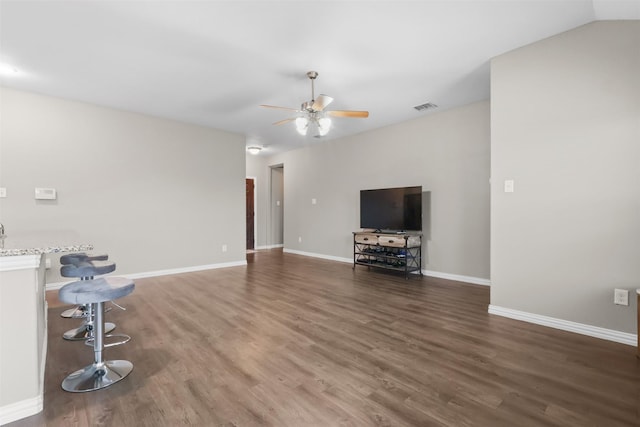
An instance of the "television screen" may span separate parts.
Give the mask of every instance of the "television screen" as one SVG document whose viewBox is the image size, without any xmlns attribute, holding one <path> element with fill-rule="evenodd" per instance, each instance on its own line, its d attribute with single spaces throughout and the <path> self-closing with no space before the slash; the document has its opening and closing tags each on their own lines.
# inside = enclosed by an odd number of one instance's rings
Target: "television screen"
<svg viewBox="0 0 640 427">
<path fill-rule="evenodd" d="M 366 190 L 361 190 L 360 197 L 360 227 L 379 230 L 398 231 L 422 231 L 422 186 L 409 187 Z"/>
</svg>

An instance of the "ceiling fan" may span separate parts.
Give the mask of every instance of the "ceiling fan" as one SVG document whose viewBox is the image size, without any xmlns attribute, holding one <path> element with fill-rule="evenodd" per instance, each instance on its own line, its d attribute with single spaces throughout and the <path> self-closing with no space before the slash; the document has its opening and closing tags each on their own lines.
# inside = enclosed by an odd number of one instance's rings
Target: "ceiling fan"
<svg viewBox="0 0 640 427">
<path fill-rule="evenodd" d="M 314 82 L 318 75 L 317 71 L 310 71 L 305 74 L 311 81 L 311 100 L 302 104 L 299 110 L 291 108 L 268 105 L 259 105 L 262 107 L 286 110 L 295 112 L 297 116 L 275 122 L 274 125 L 280 125 L 295 121 L 297 131 L 302 135 L 306 135 L 310 125 L 314 126 L 318 131 L 317 138 L 325 135 L 329 132 L 331 125 L 331 117 L 362 118 L 367 118 L 369 114 L 368 111 L 338 110 L 325 111 L 324 109 L 333 101 L 333 98 L 326 95 L 321 94 L 315 99 Z"/>
</svg>

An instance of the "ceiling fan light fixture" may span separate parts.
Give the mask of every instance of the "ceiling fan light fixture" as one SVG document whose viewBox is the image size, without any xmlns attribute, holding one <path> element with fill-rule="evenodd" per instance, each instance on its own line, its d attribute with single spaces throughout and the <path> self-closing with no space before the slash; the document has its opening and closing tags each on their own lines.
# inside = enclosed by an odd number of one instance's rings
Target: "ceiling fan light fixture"
<svg viewBox="0 0 640 427">
<path fill-rule="evenodd" d="M 327 135 L 331 129 L 332 121 L 328 116 L 334 117 L 355 118 L 365 118 L 369 116 L 369 111 L 341 110 L 334 110 L 328 111 L 324 109 L 333 102 L 333 98 L 321 93 L 316 99 L 315 95 L 314 82 L 318 75 L 316 71 L 308 71 L 307 76 L 311 82 L 311 100 L 302 103 L 300 109 L 296 110 L 291 108 L 262 104 L 261 107 L 293 111 L 297 113 L 296 116 L 278 121 L 272 125 L 282 125 L 286 123 L 294 122 L 298 133 L 303 136 L 307 135 L 308 130 L 311 124 L 312 131 L 314 137 L 321 137 Z"/>
<path fill-rule="evenodd" d="M 324 136 L 329 132 L 331 125 L 331 119 L 327 117 L 323 117 L 317 120 L 318 127 L 318 131 L 320 136 Z"/>
<path fill-rule="evenodd" d="M 299 117 L 295 119 L 296 129 L 300 135 L 306 135 L 308 127 L 309 121 L 306 117 Z"/>
<path fill-rule="evenodd" d="M 247 148 L 247 150 L 250 154 L 255 155 L 259 154 L 262 149 L 262 147 L 256 146 L 251 146 Z"/>
</svg>

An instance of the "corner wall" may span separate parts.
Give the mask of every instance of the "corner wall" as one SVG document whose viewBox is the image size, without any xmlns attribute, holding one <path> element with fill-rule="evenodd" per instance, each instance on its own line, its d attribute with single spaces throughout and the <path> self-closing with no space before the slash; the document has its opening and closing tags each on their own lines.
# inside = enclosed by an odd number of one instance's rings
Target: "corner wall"
<svg viewBox="0 0 640 427">
<path fill-rule="evenodd" d="M 491 302 L 493 306 L 629 333 L 636 332 L 635 288 L 640 286 L 640 77 L 640 21 L 603 21 L 592 23 L 502 55 L 492 60 L 491 83 L 491 153 L 492 175 L 491 198 Z M 630 307 L 613 305 L 613 288 L 631 289 Z M 515 180 L 515 193 L 505 193 L 502 188 L 506 179 Z"/>
<path fill-rule="evenodd" d="M 97 252 L 106 252 L 117 265 L 119 274 L 140 273 L 207 265 L 245 262 L 244 186 L 245 170 L 245 141 L 243 136 L 199 126 L 4 88 L 0 92 L 0 184 L 7 189 L 8 197 L 0 199 L 0 219 L 9 235 L 23 231 L 68 230 L 78 234 L 84 242 L 93 243 Z M 54 201 L 34 201 L 34 187 L 57 188 L 58 199 Z M 48 273 L 47 282 L 61 281 L 56 264 L 58 257 L 52 255 L 53 267 Z M 227 244 L 228 252 L 222 252 L 222 244 Z"/>
</svg>

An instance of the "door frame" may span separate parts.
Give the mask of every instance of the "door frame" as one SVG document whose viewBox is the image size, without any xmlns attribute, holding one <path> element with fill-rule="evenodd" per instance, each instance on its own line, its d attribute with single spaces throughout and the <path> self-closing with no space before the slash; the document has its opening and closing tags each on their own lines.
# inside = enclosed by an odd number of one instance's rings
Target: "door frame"
<svg viewBox="0 0 640 427">
<path fill-rule="evenodd" d="M 285 227 L 283 222 L 280 232 L 280 235 L 278 239 L 275 238 L 273 227 L 274 216 L 273 214 L 274 207 L 276 203 L 273 192 L 273 169 L 281 169 L 283 174 L 283 187 L 284 185 L 284 171 L 285 167 L 283 162 L 277 164 L 269 165 L 269 181 L 268 185 L 269 193 L 269 204 L 267 222 L 268 227 L 267 246 L 269 248 L 277 248 L 284 247 L 284 241 Z M 284 219 L 284 199 L 285 195 L 283 190 L 282 197 L 282 207 L 281 214 Z M 273 243 L 277 240 L 283 243 Z"/>
<path fill-rule="evenodd" d="M 254 222 L 253 245 L 254 250 L 258 249 L 256 245 L 258 229 L 257 226 L 257 217 L 258 217 L 257 213 L 258 209 L 257 200 L 257 187 L 258 189 L 257 181 L 257 177 L 251 176 L 246 176 L 245 179 L 249 179 L 253 180 L 254 187 L 253 191 L 254 201 L 254 216 L 253 214 Z M 245 212 L 246 210 L 246 203 L 245 205 Z M 246 232 L 246 225 L 245 227 L 245 234 Z"/>
</svg>

